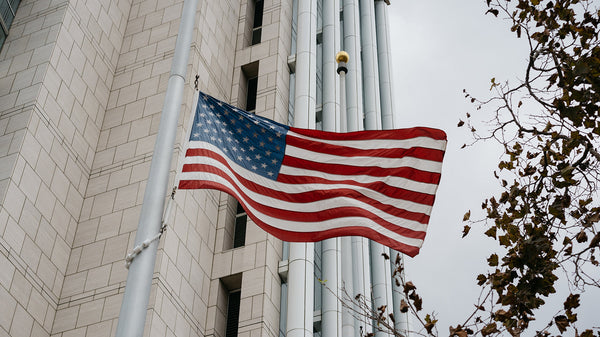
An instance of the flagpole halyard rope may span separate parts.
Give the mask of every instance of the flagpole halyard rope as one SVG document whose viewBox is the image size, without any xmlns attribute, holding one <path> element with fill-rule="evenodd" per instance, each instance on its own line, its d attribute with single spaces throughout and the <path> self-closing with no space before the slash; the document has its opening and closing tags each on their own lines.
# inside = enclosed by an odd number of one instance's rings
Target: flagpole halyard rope
<svg viewBox="0 0 600 337">
<path fill-rule="evenodd" d="M 151 244 L 155 241 L 158 241 L 167 228 L 167 219 L 169 218 L 172 206 L 176 192 L 177 188 L 175 185 L 172 190 L 171 194 L 168 200 L 167 205 L 163 219 L 161 222 L 161 227 L 159 231 L 154 237 L 144 240 L 141 244 L 133 248 L 132 252 L 126 255 L 125 261 L 126 265 L 124 266 L 128 269 L 136 256 L 138 255 Z"/>
</svg>

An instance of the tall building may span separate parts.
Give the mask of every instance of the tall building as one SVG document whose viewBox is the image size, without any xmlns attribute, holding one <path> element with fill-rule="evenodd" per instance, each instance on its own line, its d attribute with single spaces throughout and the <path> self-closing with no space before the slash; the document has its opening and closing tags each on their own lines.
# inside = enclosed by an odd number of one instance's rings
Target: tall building
<svg viewBox="0 0 600 337">
<path fill-rule="evenodd" d="M 126 281 L 125 255 L 132 250 L 175 45 L 184 0 L 0 0 L 0 299 L 0 336 L 106 337 L 114 336 Z M 337 300 L 342 286 L 351 294 L 362 293 L 376 307 L 381 303 L 392 303 L 390 266 L 379 256 L 388 249 L 360 238 L 333 239 L 314 244 L 286 244 L 263 231 L 249 220 L 234 198 L 213 190 L 177 191 L 158 250 L 144 335 L 155 336 L 349 336 L 369 331 L 368 325 L 351 316 Z M 197 94 L 197 89 L 262 116 L 298 126 L 339 132 L 393 127 L 392 94 L 386 0 L 199 0 L 170 178 L 174 186 Z M 336 71 L 335 54 L 342 49 L 349 53 L 348 71 L 342 83 Z M 401 329 L 404 320 L 396 319 Z"/>
</svg>

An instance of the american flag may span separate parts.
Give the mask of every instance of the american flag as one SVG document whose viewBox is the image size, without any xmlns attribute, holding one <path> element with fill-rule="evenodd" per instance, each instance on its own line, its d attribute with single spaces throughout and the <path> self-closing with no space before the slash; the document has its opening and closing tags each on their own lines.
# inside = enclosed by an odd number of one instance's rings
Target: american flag
<svg viewBox="0 0 600 337">
<path fill-rule="evenodd" d="M 285 241 L 298 242 L 314 242 L 333 237 L 354 235 L 366 237 L 414 257 L 422 246 L 440 177 L 447 135 L 441 130 L 419 127 L 410 129 L 337 133 L 293 128 L 247 112 L 220 101 L 206 94 L 200 94 L 179 184 L 180 189 L 210 188 L 226 192 L 237 198 L 253 221 L 264 230 Z"/>
</svg>

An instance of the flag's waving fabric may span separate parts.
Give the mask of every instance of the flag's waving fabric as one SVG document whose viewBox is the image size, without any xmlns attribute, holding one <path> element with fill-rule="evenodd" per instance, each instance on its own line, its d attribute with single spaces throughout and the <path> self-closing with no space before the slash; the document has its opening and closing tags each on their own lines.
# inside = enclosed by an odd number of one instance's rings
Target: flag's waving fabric
<svg viewBox="0 0 600 337">
<path fill-rule="evenodd" d="M 181 189 L 211 188 L 224 191 L 236 197 L 254 222 L 268 232 L 283 240 L 313 242 L 336 236 L 358 235 L 371 239 L 411 256 L 416 255 L 422 245 L 439 181 L 446 142 L 444 131 L 428 128 L 342 133 L 335 133 L 289 127 L 241 110 L 201 93 L 198 104 L 179 185 Z"/>
</svg>

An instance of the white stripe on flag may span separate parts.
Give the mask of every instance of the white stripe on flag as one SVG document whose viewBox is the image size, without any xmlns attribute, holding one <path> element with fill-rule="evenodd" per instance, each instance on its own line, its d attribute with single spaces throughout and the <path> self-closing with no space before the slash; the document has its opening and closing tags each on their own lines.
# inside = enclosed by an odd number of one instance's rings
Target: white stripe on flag
<svg viewBox="0 0 600 337">
<path fill-rule="evenodd" d="M 390 139 L 379 139 L 357 140 L 324 140 L 300 134 L 290 130 L 287 135 L 315 142 L 332 144 L 334 145 L 350 147 L 363 150 L 382 149 L 407 149 L 415 147 L 420 147 L 445 151 L 446 145 L 446 141 L 438 140 L 428 137 L 416 137 L 402 140 Z"/>
<path fill-rule="evenodd" d="M 266 215 L 252 207 L 247 200 L 237 193 L 236 198 L 244 203 L 245 206 L 248 207 L 247 211 L 251 213 L 264 223 L 271 224 L 280 229 L 293 232 L 320 232 L 332 229 L 343 228 L 347 227 L 350 222 L 352 226 L 369 228 L 377 232 L 394 240 L 410 246 L 420 247 L 424 241 L 420 239 L 410 238 L 398 234 L 386 228 L 367 218 L 361 217 L 345 217 L 322 221 L 312 222 L 300 221 L 302 222 L 284 220 Z M 236 189 L 225 179 L 220 176 L 208 173 L 200 173 L 201 179 L 218 183 L 235 191 Z"/>
</svg>

